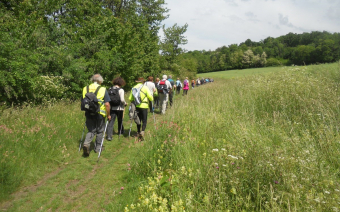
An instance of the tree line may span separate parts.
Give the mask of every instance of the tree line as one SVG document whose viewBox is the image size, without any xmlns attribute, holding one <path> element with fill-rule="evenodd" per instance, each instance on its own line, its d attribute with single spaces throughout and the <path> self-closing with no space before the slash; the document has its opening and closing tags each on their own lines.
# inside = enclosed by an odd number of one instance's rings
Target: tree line
<svg viewBox="0 0 340 212">
<path fill-rule="evenodd" d="M 266 66 L 297 65 L 324 63 L 334 62 L 340 59 L 340 33 L 330 33 L 325 31 L 321 32 L 317 31 L 312 31 L 314 32 L 301 34 L 291 33 L 275 38 L 269 37 L 259 42 L 255 42 L 248 39 L 244 42 L 218 48 L 214 51 L 189 51 L 182 55 L 182 61 L 186 61 L 189 67 L 196 69 L 198 73 L 221 71 L 231 69 L 240 69 L 262 67 Z"/>
</svg>

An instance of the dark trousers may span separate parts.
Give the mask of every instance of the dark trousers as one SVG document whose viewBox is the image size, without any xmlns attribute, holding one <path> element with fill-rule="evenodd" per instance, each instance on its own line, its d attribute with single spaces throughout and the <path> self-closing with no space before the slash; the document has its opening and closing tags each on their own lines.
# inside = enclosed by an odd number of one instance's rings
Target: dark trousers
<svg viewBox="0 0 340 212">
<path fill-rule="evenodd" d="M 123 119 L 123 112 L 125 111 L 119 110 L 110 110 L 111 120 L 108 124 L 107 131 L 107 136 L 108 138 L 112 138 L 113 133 L 114 123 L 117 116 L 118 124 L 118 134 L 123 134 L 124 132 L 124 126 L 122 125 Z"/>
<path fill-rule="evenodd" d="M 154 107 L 159 107 L 159 96 L 155 97 L 154 98 Z"/>
<path fill-rule="evenodd" d="M 176 94 L 180 94 L 181 87 L 176 87 Z"/>
<path fill-rule="evenodd" d="M 183 90 L 183 95 L 187 95 L 188 90 Z"/>
<path fill-rule="evenodd" d="M 142 125 L 138 125 L 137 126 L 137 130 L 139 134 L 142 131 L 145 131 L 147 123 L 148 108 L 139 108 L 137 107 L 136 109 L 138 113 L 138 116 Z M 141 131 L 141 126 L 142 126 L 142 130 Z"/>
<path fill-rule="evenodd" d="M 91 141 L 93 140 L 94 136 L 96 136 L 95 145 L 95 150 L 98 151 L 99 151 L 105 128 L 105 119 L 102 115 L 98 114 L 94 115 L 90 115 L 86 114 L 86 126 L 88 130 L 88 132 L 86 135 L 85 140 L 83 145 L 87 147 L 90 147 Z"/>
<path fill-rule="evenodd" d="M 154 106 L 152 101 L 149 101 L 149 107 L 151 114 L 153 111 L 155 106 Z"/>
<path fill-rule="evenodd" d="M 173 93 L 172 90 L 169 94 L 169 98 L 170 106 L 174 105 L 173 104 Z"/>
</svg>

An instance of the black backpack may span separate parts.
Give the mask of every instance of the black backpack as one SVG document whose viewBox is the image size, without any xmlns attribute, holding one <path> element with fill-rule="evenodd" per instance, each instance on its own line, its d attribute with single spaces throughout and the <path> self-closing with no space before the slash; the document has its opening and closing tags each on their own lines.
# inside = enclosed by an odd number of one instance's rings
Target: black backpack
<svg viewBox="0 0 340 212">
<path fill-rule="evenodd" d="M 157 90 L 158 88 L 158 93 L 162 93 L 167 94 L 168 92 L 167 85 L 166 84 L 166 80 L 161 80 L 158 85 Z"/>
<path fill-rule="evenodd" d="M 111 87 L 108 91 L 110 98 L 110 105 L 113 106 L 119 106 L 121 103 L 121 99 L 119 94 L 119 90 L 122 88 L 115 88 Z"/>
<path fill-rule="evenodd" d="M 101 87 L 102 86 L 98 86 L 95 92 L 96 93 L 89 92 L 89 86 L 87 86 L 87 93 L 86 93 L 84 98 L 82 98 L 81 103 L 81 110 L 87 112 L 92 113 L 90 114 L 98 113 L 100 110 L 100 106 L 98 102 L 97 95 L 98 92 Z"/>
</svg>

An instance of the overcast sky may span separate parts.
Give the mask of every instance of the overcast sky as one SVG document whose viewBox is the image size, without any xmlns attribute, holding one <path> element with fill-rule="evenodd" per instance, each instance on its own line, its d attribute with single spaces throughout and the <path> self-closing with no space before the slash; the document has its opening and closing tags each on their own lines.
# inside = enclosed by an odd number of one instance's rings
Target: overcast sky
<svg viewBox="0 0 340 212">
<path fill-rule="evenodd" d="M 317 31 L 340 32 L 340 0 L 165 0 L 168 8 L 170 17 L 163 22 L 167 28 L 176 23 L 182 27 L 186 22 L 188 25 L 188 29 L 185 35 L 189 43 L 183 46 L 186 50 L 214 50 L 219 47 L 242 43 L 248 38 L 257 42 L 270 36 L 275 38 L 287 34 L 291 32 L 299 34 L 305 32 Z"/>
</svg>

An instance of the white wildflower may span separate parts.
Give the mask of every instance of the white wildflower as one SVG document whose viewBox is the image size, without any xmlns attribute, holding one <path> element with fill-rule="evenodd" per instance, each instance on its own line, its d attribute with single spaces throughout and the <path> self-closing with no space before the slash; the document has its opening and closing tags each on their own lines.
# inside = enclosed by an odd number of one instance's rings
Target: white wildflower
<svg viewBox="0 0 340 212">
<path fill-rule="evenodd" d="M 227 155 L 230 157 L 234 159 L 238 159 L 238 157 L 231 155 Z"/>
</svg>

